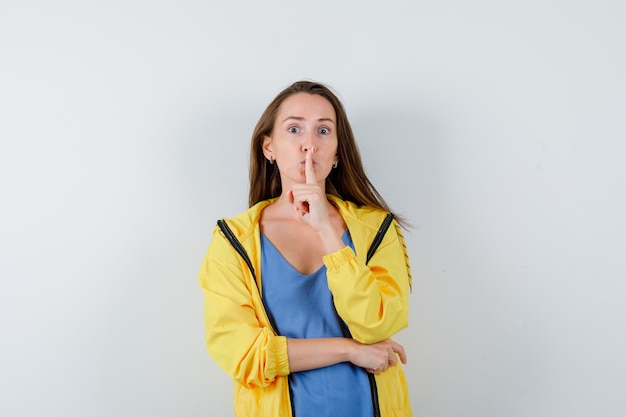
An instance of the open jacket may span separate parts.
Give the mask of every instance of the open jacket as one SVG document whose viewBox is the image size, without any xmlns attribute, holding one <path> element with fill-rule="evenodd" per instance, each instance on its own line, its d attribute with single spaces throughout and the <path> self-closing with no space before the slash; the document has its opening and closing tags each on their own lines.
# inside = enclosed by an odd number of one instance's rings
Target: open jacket
<svg viewBox="0 0 626 417">
<path fill-rule="evenodd" d="M 245 212 L 231 219 L 227 223 L 249 256 L 256 278 L 250 268 L 217 227 L 199 273 L 199 280 L 205 296 L 206 343 L 209 354 L 234 381 L 235 417 L 292 417 L 288 380 L 289 370 L 286 338 L 276 334 L 266 313 L 261 295 L 262 287 L 259 219 L 261 211 L 275 200 L 267 200 L 257 204 Z M 329 199 L 338 209 L 348 229 L 355 248 L 346 247 L 322 258 L 327 270 L 328 286 L 333 295 L 336 310 L 347 325 L 353 338 L 362 343 L 371 344 L 389 338 L 408 325 L 408 293 L 411 282 L 407 251 L 400 229 L 395 220 L 386 233 L 379 247 L 366 265 L 366 254 L 386 214 L 380 210 L 369 207 L 360 207 L 330 195 Z M 395 366 L 375 375 L 372 395 L 375 413 L 379 411 L 379 417 L 404 417 L 412 415 L 406 381 L 400 362 Z"/>
</svg>

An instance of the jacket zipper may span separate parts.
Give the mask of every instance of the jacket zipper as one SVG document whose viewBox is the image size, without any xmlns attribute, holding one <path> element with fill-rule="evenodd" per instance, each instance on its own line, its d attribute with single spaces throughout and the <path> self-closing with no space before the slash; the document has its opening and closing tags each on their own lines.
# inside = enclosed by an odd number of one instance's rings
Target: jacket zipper
<svg viewBox="0 0 626 417">
<path fill-rule="evenodd" d="M 217 223 L 224 235 L 236 251 L 245 261 L 253 277 L 263 308 L 265 314 L 270 324 L 270 328 L 274 333 L 276 335 L 280 335 L 277 328 L 274 318 L 267 311 L 264 304 L 263 298 L 253 265 L 245 249 L 228 225 L 224 219 L 219 219 Z M 293 402 L 293 397 L 290 378 L 287 377 L 290 405 L 291 403 L 292 417 L 296 417 L 295 408 Z"/>
<path fill-rule="evenodd" d="M 255 271 L 246 251 L 232 231 L 228 225 L 224 220 L 220 219 L 217 223 L 227 239 L 231 244 L 236 251 L 244 260 L 248 266 L 253 276 L 258 291 L 259 288 Z"/>
<path fill-rule="evenodd" d="M 367 253 L 366 264 L 367 265 L 382 241 L 386 233 L 394 218 L 393 213 L 388 213 L 382 223 Z M 373 406 L 374 417 L 381 417 L 377 385 L 374 374 L 368 373 L 368 379 L 370 384 L 370 388 Z"/>
<path fill-rule="evenodd" d="M 231 244 L 239 255 L 244 259 L 252 275 L 260 298 L 267 318 L 270 323 L 270 327 L 276 335 L 281 335 L 277 330 L 276 323 L 271 315 L 267 313 L 267 310 L 264 305 L 263 300 L 255 270 L 249 257 L 245 249 L 225 221 L 220 218 L 217 223 L 227 239 Z"/>
<path fill-rule="evenodd" d="M 370 384 L 370 388 L 373 406 L 374 417 L 380 417 L 380 408 L 376 381 L 374 375 L 370 373 L 368 373 L 368 377 Z"/>
<path fill-rule="evenodd" d="M 367 264 L 375 252 L 382 241 L 390 225 L 393 220 L 394 216 L 392 213 L 388 213 L 381 225 L 367 253 L 366 264 Z"/>
</svg>

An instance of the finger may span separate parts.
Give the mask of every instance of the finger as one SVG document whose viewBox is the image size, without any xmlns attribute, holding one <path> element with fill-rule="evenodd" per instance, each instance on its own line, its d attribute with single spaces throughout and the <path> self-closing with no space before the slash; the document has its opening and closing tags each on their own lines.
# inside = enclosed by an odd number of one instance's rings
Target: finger
<svg viewBox="0 0 626 417">
<path fill-rule="evenodd" d="M 305 158 L 305 178 L 306 184 L 316 184 L 315 174 L 313 168 L 313 160 L 312 162 L 313 149 L 311 146 L 307 151 Z"/>
<path fill-rule="evenodd" d="M 386 370 L 388 365 L 382 365 L 376 368 L 371 369 L 367 369 L 369 373 L 377 374 L 382 372 Z"/>
<path fill-rule="evenodd" d="M 402 363 L 405 364 L 407 363 L 407 358 L 406 353 L 402 345 L 396 344 L 394 347 L 394 352 L 398 354 Z"/>
<path fill-rule="evenodd" d="M 294 204 L 294 209 L 298 212 L 300 216 L 304 216 L 309 213 L 309 206 L 307 202 L 297 202 L 295 203 Z"/>
<path fill-rule="evenodd" d="M 293 204 L 295 210 L 302 216 L 309 213 L 309 205 L 307 196 L 300 190 L 294 189 L 296 190 L 290 190 L 288 195 L 290 204 Z"/>
<path fill-rule="evenodd" d="M 392 353 L 388 360 L 389 366 L 394 366 L 397 364 L 398 360 L 398 358 L 396 354 L 394 353 Z"/>
<path fill-rule="evenodd" d="M 302 211 L 302 204 L 301 202 L 297 202 L 294 195 L 293 190 L 290 190 L 287 195 L 289 203 L 293 204 L 294 209 L 300 213 L 303 214 Z"/>
</svg>

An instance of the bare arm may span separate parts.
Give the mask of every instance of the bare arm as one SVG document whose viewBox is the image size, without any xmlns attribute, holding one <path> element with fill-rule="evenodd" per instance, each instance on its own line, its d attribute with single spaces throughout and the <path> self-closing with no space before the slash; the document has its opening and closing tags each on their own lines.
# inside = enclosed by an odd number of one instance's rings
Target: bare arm
<svg viewBox="0 0 626 417">
<path fill-rule="evenodd" d="M 302 339 L 288 338 L 287 343 L 290 372 L 296 372 L 320 368 L 343 362 L 350 362 L 357 366 L 364 368 L 369 372 L 374 373 L 381 372 L 398 363 L 398 356 L 402 363 L 406 363 L 406 356 L 403 346 L 389 339 L 370 345 L 363 344 L 349 338 L 320 338 Z"/>
</svg>

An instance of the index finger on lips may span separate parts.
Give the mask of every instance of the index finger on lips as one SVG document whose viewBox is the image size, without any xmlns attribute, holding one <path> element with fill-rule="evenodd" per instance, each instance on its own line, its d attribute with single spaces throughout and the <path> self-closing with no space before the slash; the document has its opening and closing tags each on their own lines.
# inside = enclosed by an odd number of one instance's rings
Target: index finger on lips
<svg viewBox="0 0 626 417">
<path fill-rule="evenodd" d="M 307 151 L 305 159 L 305 180 L 306 184 L 316 184 L 315 174 L 313 168 L 313 164 L 312 157 L 313 151 L 310 147 Z"/>
</svg>

